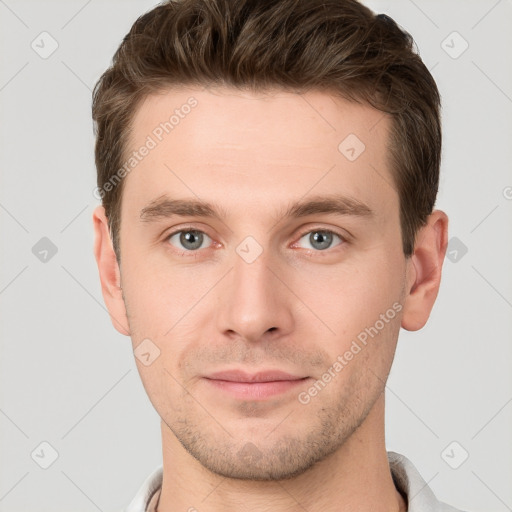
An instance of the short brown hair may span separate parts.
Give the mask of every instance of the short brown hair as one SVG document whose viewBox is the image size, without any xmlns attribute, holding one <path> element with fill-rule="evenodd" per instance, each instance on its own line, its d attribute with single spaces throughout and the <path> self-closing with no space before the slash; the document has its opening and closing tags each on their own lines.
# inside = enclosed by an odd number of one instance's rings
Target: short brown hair
<svg viewBox="0 0 512 512">
<path fill-rule="evenodd" d="M 119 240 L 120 214 L 123 180 L 116 186 L 104 187 L 123 165 L 126 146 L 136 108 L 147 95 L 177 85 L 228 86 L 255 91 L 278 88 L 299 93 L 312 89 L 333 92 L 349 100 L 367 104 L 390 115 L 389 161 L 399 198 L 403 253 L 408 257 L 413 253 L 416 233 L 432 212 L 438 189 L 441 148 L 440 97 L 435 81 L 415 50 L 413 38 L 386 15 L 377 15 L 356 0 L 169 0 L 138 18 L 114 55 L 112 64 L 100 78 L 94 89 L 92 110 L 96 134 L 95 158 L 97 170 L 97 183 L 105 210 L 116 256 L 120 261 Z"/>
</svg>

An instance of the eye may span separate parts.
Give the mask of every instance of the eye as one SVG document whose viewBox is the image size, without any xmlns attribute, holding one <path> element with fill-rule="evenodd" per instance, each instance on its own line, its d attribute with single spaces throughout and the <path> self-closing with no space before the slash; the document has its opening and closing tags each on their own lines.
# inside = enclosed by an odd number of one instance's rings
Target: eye
<svg viewBox="0 0 512 512">
<path fill-rule="evenodd" d="M 198 230 L 192 229 L 183 229 L 183 230 L 174 232 L 169 235 L 166 240 L 175 247 L 179 249 L 185 249 L 185 251 L 195 251 L 198 249 L 202 248 L 203 243 L 207 238 L 211 243 L 211 238 L 203 232 Z"/>
<path fill-rule="evenodd" d="M 309 246 L 305 249 L 312 249 L 316 251 L 323 251 L 330 248 L 335 237 L 339 239 L 342 243 L 346 241 L 345 240 L 342 235 L 341 235 L 329 230 L 315 229 L 308 232 L 302 235 L 300 240 L 305 239 Z"/>
</svg>

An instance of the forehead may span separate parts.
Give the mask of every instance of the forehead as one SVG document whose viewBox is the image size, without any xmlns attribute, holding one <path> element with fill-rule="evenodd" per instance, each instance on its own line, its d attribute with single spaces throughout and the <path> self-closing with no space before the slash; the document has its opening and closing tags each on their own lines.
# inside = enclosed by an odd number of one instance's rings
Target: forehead
<svg viewBox="0 0 512 512">
<path fill-rule="evenodd" d="M 134 115 L 126 157 L 146 147 L 143 157 L 138 159 L 126 177 L 123 200 L 142 208 L 150 201 L 167 193 L 184 197 L 199 197 L 216 202 L 223 201 L 228 212 L 230 203 L 257 207 L 258 202 L 277 202 L 276 207 L 281 207 L 282 199 L 299 199 L 310 192 L 315 194 L 340 192 L 381 207 L 398 201 L 387 162 L 387 145 L 390 122 L 389 116 L 368 106 L 348 101 L 324 92 L 316 91 L 300 94 L 279 90 L 251 93 L 228 88 L 186 88 L 182 87 L 148 96 L 138 107 Z"/>
<path fill-rule="evenodd" d="M 189 136 L 192 130 L 198 136 L 188 143 L 201 141 L 196 149 L 203 147 L 207 150 L 215 149 L 219 142 L 236 142 L 250 147 L 252 137 L 256 142 L 277 143 L 291 142 L 315 144 L 322 141 L 324 145 L 336 148 L 340 138 L 351 133 L 358 135 L 362 142 L 376 148 L 370 139 L 384 135 L 388 128 L 389 119 L 387 115 L 365 104 L 352 102 L 325 92 L 315 90 L 302 94 L 276 89 L 258 92 L 248 92 L 226 87 L 202 88 L 177 87 L 147 96 L 135 111 L 132 124 L 134 129 L 130 138 L 131 144 L 136 144 L 139 137 L 151 133 L 155 139 L 174 139 L 178 141 Z"/>
</svg>

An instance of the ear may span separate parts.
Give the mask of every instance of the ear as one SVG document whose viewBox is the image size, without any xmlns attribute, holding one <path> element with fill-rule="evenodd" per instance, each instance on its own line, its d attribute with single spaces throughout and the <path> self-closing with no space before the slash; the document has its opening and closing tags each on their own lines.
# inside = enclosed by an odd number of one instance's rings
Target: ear
<svg viewBox="0 0 512 512">
<path fill-rule="evenodd" d="M 441 273 L 448 242 L 448 217 L 443 211 L 435 210 L 428 218 L 427 223 L 417 234 L 414 252 L 409 259 L 407 265 L 407 275 L 406 279 L 407 285 L 401 326 L 406 330 L 413 331 L 421 329 L 426 323 L 429 317 L 438 293 L 441 279 Z"/>
<path fill-rule="evenodd" d="M 125 304 L 122 295 L 122 290 L 120 280 L 120 271 L 113 247 L 109 232 L 107 217 L 103 206 L 97 206 L 93 213 L 93 222 L 95 234 L 94 253 L 99 272 L 103 297 L 111 318 L 112 324 L 121 334 L 129 336 L 130 334 Z"/>
</svg>

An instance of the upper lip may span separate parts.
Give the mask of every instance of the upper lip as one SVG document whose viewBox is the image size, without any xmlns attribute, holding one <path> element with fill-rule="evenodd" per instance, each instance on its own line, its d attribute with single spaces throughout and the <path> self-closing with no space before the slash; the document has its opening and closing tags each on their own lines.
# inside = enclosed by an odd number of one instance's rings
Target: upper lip
<svg viewBox="0 0 512 512">
<path fill-rule="evenodd" d="M 260 382 L 283 381 L 299 380 L 306 377 L 297 376 L 278 370 L 268 370 L 250 374 L 242 370 L 226 370 L 228 371 L 217 372 L 206 376 L 206 378 L 214 380 L 220 380 L 236 382 Z"/>
</svg>

